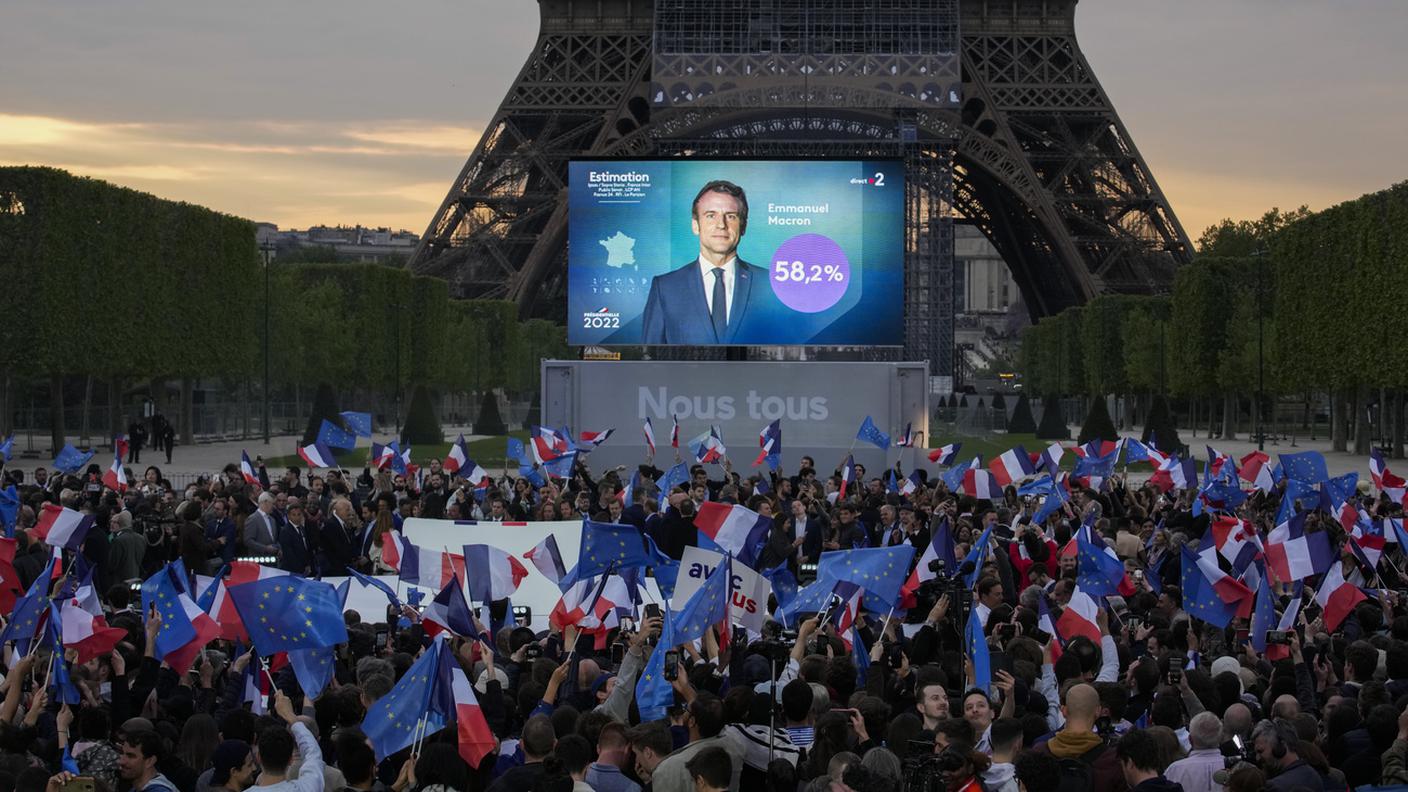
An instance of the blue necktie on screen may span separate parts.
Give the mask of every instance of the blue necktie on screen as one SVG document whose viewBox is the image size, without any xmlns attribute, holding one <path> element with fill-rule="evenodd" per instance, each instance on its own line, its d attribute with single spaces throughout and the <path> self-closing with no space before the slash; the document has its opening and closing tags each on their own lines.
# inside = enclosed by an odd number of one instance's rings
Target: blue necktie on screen
<svg viewBox="0 0 1408 792">
<path fill-rule="evenodd" d="M 711 319 L 717 340 L 722 341 L 725 337 L 727 322 L 727 310 L 723 268 L 715 266 L 710 270 L 715 278 L 712 291 Z"/>
</svg>

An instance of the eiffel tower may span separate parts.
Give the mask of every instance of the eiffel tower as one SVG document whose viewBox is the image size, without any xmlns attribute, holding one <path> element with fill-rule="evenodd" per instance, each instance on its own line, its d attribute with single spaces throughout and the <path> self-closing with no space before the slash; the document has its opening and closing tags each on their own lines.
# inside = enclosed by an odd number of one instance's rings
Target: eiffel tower
<svg viewBox="0 0 1408 792">
<path fill-rule="evenodd" d="M 565 313 L 568 160 L 617 156 L 900 157 L 906 165 L 905 347 L 887 354 L 929 360 L 936 375 L 952 372 L 954 305 L 952 218 L 959 216 L 979 227 L 1006 260 L 1034 320 L 1105 293 L 1158 293 L 1169 288 L 1175 267 L 1189 260 L 1193 247 L 1079 47 L 1074 30 L 1074 0 L 539 0 L 541 23 L 537 44 L 439 208 L 409 263 L 414 272 L 444 277 L 459 297 L 513 299 L 524 317 L 560 318 Z"/>
</svg>

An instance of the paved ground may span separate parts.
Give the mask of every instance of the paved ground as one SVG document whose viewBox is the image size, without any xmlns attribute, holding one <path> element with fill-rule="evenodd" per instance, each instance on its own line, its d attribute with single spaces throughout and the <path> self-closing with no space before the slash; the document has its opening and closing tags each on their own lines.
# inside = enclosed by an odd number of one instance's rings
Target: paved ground
<svg viewBox="0 0 1408 792">
<path fill-rule="evenodd" d="M 239 462 L 241 451 L 247 451 L 252 459 L 259 454 L 267 458 L 296 454 L 298 440 L 297 436 L 279 436 L 273 438 L 269 446 L 264 446 L 261 438 L 175 447 L 170 465 L 166 464 L 164 454 L 157 454 L 148 449 L 143 452 L 141 468 L 154 463 L 169 475 L 185 476 L 217 471 L 230 462 Z M 1269 440 L 1264 450 L 1275 460 L 1277 454 L 1319 449 L 1325 455 L 1330 473 L 1335 476 L 1358 470 L 1361 482 L 1369 480 L 1368 457 L 1331 451 L 1329 437 L 1320 437 L 1313 441 L 1298 437 L 1294 448 L 1286 439 L 1274 445 Z M 1200 461 L 1206 458 L 1206 446 L 1211 445 L 1217 450 L 1239 459 L 1256 448 L 1256 443 L 1242 438 L 1232 441 L 1216 440 L 1210 441 L 1185 429 L 1180 431 L 1180 438 Z M 29 472 L 37 465 L 51 467 L 52 457 L 24 458 L 20 452 L 25 448 L 25 437 L 16 437 L 16 455 L 8 467 Z M 443 426 L 446 437 L 452 439 L 463 431 L 468 441 L 483 439 L 484 435 L 469 435 L 465 426 Z M 372 439 L 385 444 L 395 437 L 388 433 L 377 433 Z M 108 461 L 101 450 L 94 458 L 94 462 L 105 466 Z M 996 433 L 986 436 L 989 441 L 1000 445 L 1003 435 Z M 1133 473 L 1147 470 L 1147 466 L 1138 465 Z M 1079 426 L 1072 426 L 1072 437 L 1078 434 Z M 359 439 L 359 446 L 366 447 L 368 440 Z M 1027 445 L 1029 452 L 1042 446 Z M 36 445 L 48 443 L 36 437 Z M 1138 437 L 1137 433 L 1128 431 L 1127 436 Z"/>
</svg>

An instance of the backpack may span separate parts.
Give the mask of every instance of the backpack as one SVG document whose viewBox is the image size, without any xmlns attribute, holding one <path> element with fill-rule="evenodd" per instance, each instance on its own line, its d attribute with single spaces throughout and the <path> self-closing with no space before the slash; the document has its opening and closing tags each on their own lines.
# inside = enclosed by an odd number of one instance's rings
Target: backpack
<svg viewBox="0 0 1408 792">
<path fill-rule="evenodd" d="M 1102 743 L 1076 759 L 1066 758 L 1058 759 L 1059 773 L 1059 780 L 1056 788 L 1057 792 L 1089 792 L 1095 788 L 1094 779 L 1093 763 L 1103 754 L 1107 747 Z"/>
</svg>

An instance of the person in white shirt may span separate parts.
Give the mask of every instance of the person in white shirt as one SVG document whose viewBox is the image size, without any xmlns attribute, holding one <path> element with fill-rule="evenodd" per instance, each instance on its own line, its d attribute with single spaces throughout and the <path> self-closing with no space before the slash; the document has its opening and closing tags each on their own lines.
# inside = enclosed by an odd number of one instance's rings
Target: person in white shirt
<svg viewBox="0 0 1408 792">
<path fill-rule="evenodd" d="M 1225 768 L 1224 760 L 1219 748 L 1222 728 L 1221 720 L 1212 712 L 1204 712 L 1195 716 L 1190 723 L 1188 732 L 1192 750 L 1188 756 L 1170 764 L 1164 774 L 1168 780 L 1180 784 L 1186 792 L 1222 792 L 1224 787 L 1213 779 L 1215 774 Z"/>
</svg>

